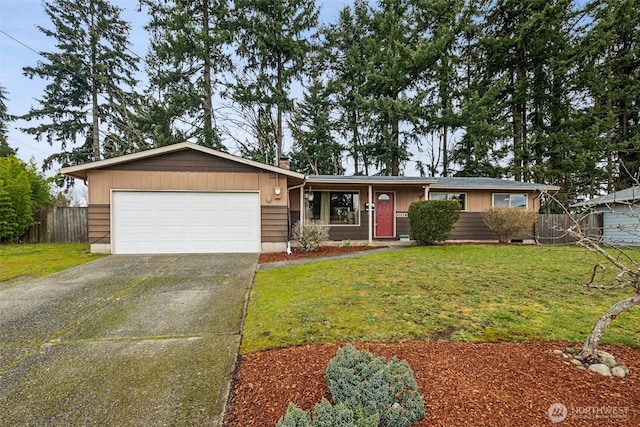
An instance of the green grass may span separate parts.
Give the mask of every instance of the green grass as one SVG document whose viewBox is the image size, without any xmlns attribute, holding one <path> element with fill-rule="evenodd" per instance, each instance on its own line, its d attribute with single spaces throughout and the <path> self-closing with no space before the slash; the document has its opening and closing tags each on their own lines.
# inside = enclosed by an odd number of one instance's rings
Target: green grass
<svg viewBox="0 0 640 427">
<path fill-rule="evenodd" d="M 631 294 L 631 289 L 611 291 L 588 289 L 583 285 L 589 278 L 594 263 L 603 261 L 582 248 L 522 246 L 464 245 L 413 248 L 362 256 L 358 258 L 326 261 L 262 271 L 256 275 L 246 318 L 241 353 L 311 343 L 355 341 L 392 342 L 413 339 L 483 342 L 548 340 L 582 341 L 598 318 L 616 301 Z M 603 342 L 640 346 L 640 309 L 636 308 L 615 319 L 605 334 Z M 612 269 L 597 277 L 601 281 L 612 278 L 616 271 Z M 632 255 L 640 259 L 640 251 Z"/>
<path fill-rule="evenodd" d="M 23 277 L 42 277 L 98 258 L 102 255 L 89 253 L 89 246 L 85 244 L 2 244 L 0 248 L 0 290 L 8 280 Z"/>
</svg>

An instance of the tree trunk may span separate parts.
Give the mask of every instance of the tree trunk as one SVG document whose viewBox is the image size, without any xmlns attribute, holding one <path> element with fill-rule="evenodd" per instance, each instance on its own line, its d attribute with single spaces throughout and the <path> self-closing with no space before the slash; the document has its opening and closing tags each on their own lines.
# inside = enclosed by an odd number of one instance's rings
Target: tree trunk
<svg viewBox="0 0 640 427">
<path fill-rule="evenodd" d="M 399 176 L 400 168 L 400 161 L 399 157 L 400 151 L 399 128 L 399 124 L 398 119 L 394 117 L 391 120 L 391 131 L 394 145 L 393 149 L 394 151 L 392 155 L 391 164 L 391 176 Z"/>
<path fill-rule="evenodd" d="M 584 342 L 581 352 L 575 358 L 590 364 L 599 362 L 596 352 L 599 342 L 606 329 L 609 325 L 618 315 L 636 305 L 640 304 L 640 292 L 637 292 L 632 296 L 622 300 L 613 305 L 598 321 L 593 328 L 591 332 Z"/>
<path fill-rule="evenodd" d="M 211 76 L 211 59 L 209 54 L 204 56 L 203 79 L 203 93 L 204 127 L 204 138 L 205 146 L 212 148 L 219 148 L 214 146 L 213 127 L 212 87 Z M 209 2 L 206 1 L 203 10 L 203 33 L 204 33 L 207 46 L 207 52 L 211 51 L 208 45 L 210 41 L 208 37 L 209 33 Z"/>
</svg>

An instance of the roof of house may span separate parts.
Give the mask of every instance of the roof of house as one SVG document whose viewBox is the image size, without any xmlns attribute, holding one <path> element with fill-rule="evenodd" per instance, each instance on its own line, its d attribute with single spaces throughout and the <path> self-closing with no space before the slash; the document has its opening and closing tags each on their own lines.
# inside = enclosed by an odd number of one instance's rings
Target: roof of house
<svg viewBox="0 0 640 427">
<path fill-rule="evenodd" d="M 457 189 L 466 190 L 479 189 L 513 191 L 555 191 L 560 190 L 557 186 L 529 183 L 500 179 L 489 178 L 443 177 L 373 176 L 312 175 L 307 175 L 275 166 L 251 160 L 189 142 L 184 142 L 84 164 L 62 168 L 60 173 L 80 179 L 86 179 L 89 171 L 132 162 L 185 150 L 193 150 L 242 164 L 291 177 L 310 184 L 329 184 L 394 185 L 414 185 L 429 186 L 432 190 L 443 189 Z"/>
<path fill-rule="evenodd" d="M 149 158 L 185 150 L 193 150 L 257 168 L 304 180 L 305 175 L 297 172 L 271 165 L 251 160 L 189 142 L 183 142 L 116 157 L 75 166 L 66 167 L 61 169 L 60 173 L 71 176 L 75 178 L 86 179 L 88 171 Z"/>
<path fill-rule="evenodd" d="M 429 186 L 436 182 L 436 179 L 431 177 L 417 177 L 395 176 L 364 176 L 320 175 L 308 175 L 306 181 L 307 183 L 314 184 L 342 184 L 346 183 L 355 184 L 404 184 L 408 185 L 412 184 Z"/>
<path fill-rule="evenodd" d="M 438 177 L 435 184 L 431 185 L 431 190 L 444 189 L 463 189 L 490 190 L 519 191 L 529 190 L 527 191 L 558 191 L 561 187 L 551 185 L 523 182 L 502 179 L 475 177 Z"/>
<path fill-rule="evenodd" d="M 581 202 L 573 204 L 570 207 L 589 207 L 606 204 L 610 204 L 630 202 L 640 199 L 640 186 L 634 186 L 629 188 Z"/>
</svg>

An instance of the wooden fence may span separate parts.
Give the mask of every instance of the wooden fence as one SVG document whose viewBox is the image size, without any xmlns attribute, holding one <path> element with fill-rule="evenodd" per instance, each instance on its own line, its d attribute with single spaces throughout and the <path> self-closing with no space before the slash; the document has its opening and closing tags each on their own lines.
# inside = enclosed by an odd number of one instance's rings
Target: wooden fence
<svg viewBox="0 0 640 427">
<path fill-rule="evenodd" d="M 539 243 L 548 245 L 561 244 L 567 244 L 576 243 L 575 239 L 566 233 L 566 230 L 579 220 L 580 228 L 587 236 L 598 238 L 602 237 L 603 218 L 602 213 L 592 213 L 588 215 L 568 214 L 541 214 L 536 225 L 536 232 Z"/>
<path fill-rule="evenodd" d="M 88 243 L 88 234 L 87 207 L 47 207 L 39 210 L 35 215 L 35 224 L 30 227 L 25 237 L 25 242 L 30 243 Z"/>
</svg>

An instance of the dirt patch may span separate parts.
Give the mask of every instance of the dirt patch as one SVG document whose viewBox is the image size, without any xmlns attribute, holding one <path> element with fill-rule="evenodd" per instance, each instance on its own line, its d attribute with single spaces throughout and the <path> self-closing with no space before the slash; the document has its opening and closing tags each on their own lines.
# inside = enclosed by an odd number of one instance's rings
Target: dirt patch
<svg viewBox="0 0 640 427">
<path fill-rule="evenodd" d="M 313 252 L 305 252 L 299 248 L 292 248 L 292 253 L 288 254 L 284 252 L 270 253 L 264 253 L 260 255 L 259 263 L 262 264 L 287 261 L 292 261 L 302 259 L 320 257 L 330 257 L 354 252 L 372 250 L 382 248 L 386 246 L 322 246 Z"/>
<path fill-rule="evenodd" d="M 356 344 L 356 347 L 387 358 L 395 357 L 409 361 L 425 401 L 427 416 L 415 426 L 489 426 L 504 425 L 531 426 L 554 425 L 547 414 L 551 405 L 562 404 L 567 410 L 566 420 L 557 425 L 568 426 L 617 426 L 640 425 L 640 350 L 621 346 L 602 346 L 603 350 L 609 351 L 629 367 L 631 374 L 628 378 L 605 377 L 578 369 L 552 350 L 565 348 L 568 343 L 516 343 L 480 344 L 441 342 L 413 342 L 394 344 Z M 236 375 L 224 425 L 228 427 L 274 426 L 291 401 L 305 410 L 311 410 L 323 397 L 330 398 L 325 379 L 326 364 L 335 354 L 340 345 L 330 344 L 317 346 L 304 346 L 249 354 L 242 357 Z"/>
</svg>

